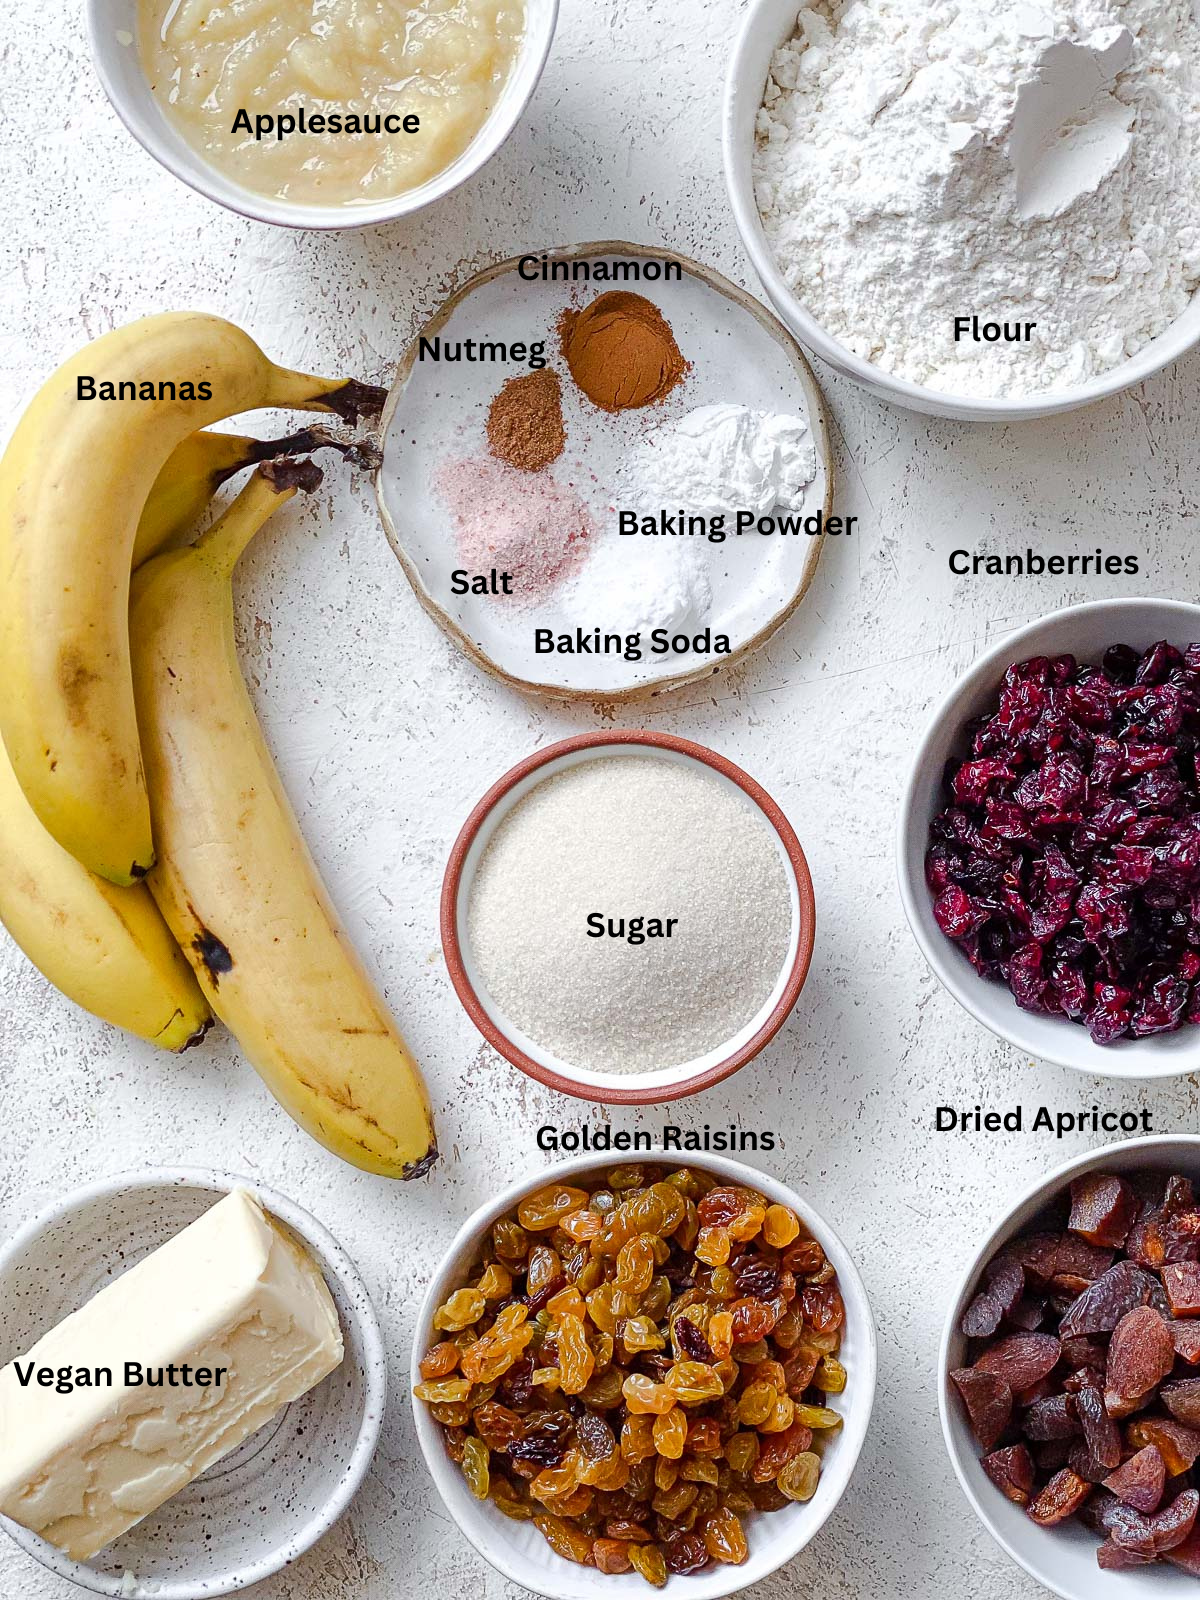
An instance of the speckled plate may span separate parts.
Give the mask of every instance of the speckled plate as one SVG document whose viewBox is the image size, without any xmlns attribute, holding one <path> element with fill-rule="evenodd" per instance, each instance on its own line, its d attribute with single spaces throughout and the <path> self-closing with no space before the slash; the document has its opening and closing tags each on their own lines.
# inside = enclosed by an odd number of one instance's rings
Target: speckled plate
<svg viewBox="0 0 1200 1600">
<path fill-rule="evenodd" d="M 525 365 L 417 360 L 420 339 L 544 341 L 547 362 L 561 376 L 567 444 L 551 474 L 584 501 L 594 520 L 596 545 L 618 540 L 610 497 L 618 465 L 644 433 L 701 406 L 727 401 L 763 410 L 806 414 L 818 465 L 800 514 L 832 511 L 834 479 L 823 395 L 797 343 L 770 311 L 720 275 L 674 252 L 613 241 L 548 251 L 502 262 L 469 279 L 419 332 L 401 362 L 382 420 L 383 462 L 375 484 L 386 534 L 421 604 L 467 655 L 486 671 L 519 688 L 555 699 L 634 700 L 709 676 L 763 644 L 791 617 L 813 581 L 825 536 L 762 537 L 752 533 L 704 547 L 713 601 L 706 623 L 729 637 L 729 654 L 599 655 L 536 654 L 532 644 L 535 626 L 572 633 L 576 626 L 615 628 L 605 617 L 601 585 L 584 614 L 570 589 L 586 579 L 586 569 L 534 606 L 490 596 L 452 595 L 451 570 L 466 565 L 458 551 L 449 511 L 433 485 L 438 470 L 449 458 L 485 456 L 487 406 L 504 381 L 529 370 Z M 595 408 L 576 388 L 559 353 L 557 327 L 562 312 L 616 286 L 635 290 L 661 307 L 692 370 L 663 403 L 612 417 Z M 584 283 L 521 279 L 518 262 L 544 254 L 551 262 L 652 260 L 679 264 L 683 278 L 672 282 Z M 627 541 L 631 562 L 650 555 L 641 537 Z"/>
<path fill-rule="evenodd" d="M 132 1600 L 201 1600 L 247 1588 L 282 1569 L 318 1541 L 347 1508 L 373 1460 L 385 1407 L 386 1369 L 380 1330 L 362 1278 L 344 1251 L 316 1220 L 284 1197 L 248 1179 L 200 1169 L 161 1169 L 110 1178 L 71 1193 L 23 1227 L 0 1251 L 0 1366 L 25 1353 L 40 1336 L 238 1187 L 250 1191 L 307 1246 L 320 1266 L 339 1312 L 346 1351 L 345 1361 L 335 1372 L 89 1563 L 74 1562 L 52 1545 L 5 1518 L 0 1525 L 30 1555 L 60 1576 L 91 1592 Z"/>
</svg>

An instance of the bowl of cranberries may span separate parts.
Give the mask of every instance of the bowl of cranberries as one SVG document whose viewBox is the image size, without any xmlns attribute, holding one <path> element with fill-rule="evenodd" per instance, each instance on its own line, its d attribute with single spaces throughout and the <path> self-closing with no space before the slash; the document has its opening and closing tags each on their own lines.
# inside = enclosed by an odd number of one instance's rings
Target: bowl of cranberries
<svg viewBox="0 0 1200 1600">
<path fill-rule="evenodd" d="M 970 1502 L 992 1536 L 1029 1574 L 1066 1600 L 1179 1600 L 1200 1591 L 1200 1136 L 1131 1140 L 1076 1159 L 1037 1184 L 987 1240 L 963 1279 L 942 1338 L 940 1395 L 942 1427 L 955 1470 Z"/>
<path fill-rule="evenodd" d="M 686 1600 L 719 1600 L 774 1573 L 815 1538 L 849 1483 L 866 1435 L 875 1393 L 876 1342 L 864 1287 L 843 1244 L 800 1194 L 741 1162 L 706 1154 L 694 1160 L 654 1151 L 643 1158 L 581 1156 L 539 1172 L 498 1195 L 465 1222 L 429 1285 L 414 1337 L 412 1387 L 417 1437 L 437 1490 L 461 1532 L 511 1582 L 557 1600 L 614 1600 L 659 1589 Z"/>
<path fill-rule="evenodd" d="M 1135 1079 L 1179 1075 L 1200 1069 L 1200 668 L 1200 606 L 1151 599 L 1102 601 L 1063 609 L 1011 634 L 977 660 L 939 707 L 917 752 L 902 803 L 898 846 L 900 895 L 916 939 L 937 977 L 976 1019 L 1030 1056 L 1098 1075 Z"/>
</svg>

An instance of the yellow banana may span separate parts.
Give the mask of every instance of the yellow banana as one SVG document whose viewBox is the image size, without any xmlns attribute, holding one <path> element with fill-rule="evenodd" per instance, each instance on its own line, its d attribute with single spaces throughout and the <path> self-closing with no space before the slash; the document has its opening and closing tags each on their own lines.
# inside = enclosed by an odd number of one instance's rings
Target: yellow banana
<svg viewBox="0 0 1200 1600">
<path fill-rule="evenodd" d="M 129 666 L 127 607 L 135 532 L 156 477 L 173 450 L 194 430 L 242 411 L 267 406 L 335 412 L 347 421 L 379 406 L 381 390 L 292 372 L 273 365 L 247 335 L 223 319 L 196 312 L 149 317 L 105 335 L 65 363 L 43 386 L 26 411 L 0 463 L 0 579 L 6 595 L 0 618 L 0 733 L 24 793 L 42 823 L 61 845 L 92 871 L 120 885 L 140 879 L 153 861 L 150 815 L 139 749 Z M 89 387 L 103 397 L 106 385 L 132 385 L 137 398 L 81 398 Z"/>
<path fill-rule="evenodd" d="M 231 1030 L 275 1096 L 302 1127 L 334 1153 L 365 1170 L 396 1178 L 420 1177 L 436 1162 L 437 1152 L 425 1088 L 393 1019 L 339 926 L 275 771 L 236 660 L 231 580 L 234 566 L 249 541 L 279 503 L 320 479 L 317 468 L 305 461 L 260 468 L 222 518 L 194 546 L 161 554 L 134 575 L 130 623 L 134 688 L 159 857 L 147 882 L 217 1015 Z"/>
<path fill-rule="evenodd" d="M 371 471 L 379 465 L 377 450 L 367 441 L 340 441 L 319 425 L 302 429 L 280 439 L 264 440 L 208 430 L 193 432 L 175 448 L 154 483 L 137 528 L 132 561 L 134 569 L 162 549 L 169 540 L 195 522 L 207 508 L 213 496 L 225 482 L 248 466 L 329 447 L 341 452 L 347 459 Z"/>
<path fill-rule="evenodd" d="M 49 981 L 70 999 L 106 1021 L 129 1030 L 166 1049 L 179 1050 L 201 1038 L 211 1021 L 209 1006 L 145 885 L 121 888 L 90 874 L 45 831 L 30 807 L 0 747 L 0 920 L 18 945 Z"/>
<path fill-rule="evenodd" d="M 167 1049 L 179 1050 L 199 1039 L 211 1023 L 211 1013 L 196 980 L 145 884 L 120 888 L 90 873 L 46 831 L 29 805 L 0 744 L 0 921 L 18 946 L 47 979 L 69 999 L 98 1016 Z M 171 457 L 154 488 L 159 497 L 154 527 L 144 516 L 139 535 L 148 556 L 162 546 L 192 509 L 190 495 L 200 458 L 216 455 L 211 445 L 181 455 L 190 439 Z"/>
</svg>

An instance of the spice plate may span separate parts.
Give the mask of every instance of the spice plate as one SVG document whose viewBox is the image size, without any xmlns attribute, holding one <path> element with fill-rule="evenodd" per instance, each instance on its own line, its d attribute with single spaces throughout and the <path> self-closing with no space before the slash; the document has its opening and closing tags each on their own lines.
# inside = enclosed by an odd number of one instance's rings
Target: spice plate
<svg viewBox="0 0 1200 1600">
<path fill-rule="evenodd" d="M 813 581 L 825 534 L 746 533 L 717 542 L 689 536 L 618 536 L 612 493 L 619 467 L 648 432 L 700 407 L 725 403 L 806 416 L 817 467 L 797 516 L 830 517 L 834 480 L 823 395 L 793 336 L 762 305 L 711 270 L 672 252 L 610 241 L 527 255 L 499 263 L 468 281 L 422 328 L 401 362 L 382 422 L 383 460 L 375 485 L 387 536 L 423 606 L 464 652 L 486 671 L 521 689 L 555 698 L 635 699 L 708 676 L 764 643 L 794 612 Z M 584 504 L 593 525 L 569 577 L 537 604 L 493 594 L 453 595 L 451 574 L 466 567 L 455 538 L 452 513 L 436 485 L 448 462 L 485 459 L 488 407 L 505 381 L 530 369 L 509 363 L 420 359 L 422 338 L 457 350 L 463 340 L 544 344 L 545 361 L 561 378 L 566 445 L 551 471 L 555 482 Z M 642 639 L 640 660 L 621 653 L 537 653 L 535 628 L 558 634 L 621 632 L 605 615 L 605 586 L 598 578 L 589 596 L 587 568 L 605 541 L 618 542 L 629 563 L 652 562 L 659 553 L 646 546 L 701 544 L 713 600 L 702 624 L 728 637 L 729 653 L 651 652 L 649 638 Z M 642 295 L 662 311 L 689 366 L 685 379 L 657 404 L 613 414 L 594 406 L 573 384 L 559 348 L 558 320 L 614 287 Z M 563 282 L 521 278 L 519 264 L 552 265 L 678 264 L 680 280 Z"/>
</svg>

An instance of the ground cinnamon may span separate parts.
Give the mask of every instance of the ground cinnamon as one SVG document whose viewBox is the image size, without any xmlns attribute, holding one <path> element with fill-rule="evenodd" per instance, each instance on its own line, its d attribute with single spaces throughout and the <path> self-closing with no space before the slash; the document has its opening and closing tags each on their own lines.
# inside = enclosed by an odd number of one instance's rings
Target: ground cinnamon
<svg viewBox="0 0 1200 1600">
<path fill-rule="evenodd" d="M 663 399 L 682 379 L 687 369 L 670 326 L 656 304 L 632 291 L 606 291 L 585 308 L 566 310 L 559 322 L 561 348 L 575 382 L 594 404 L 609 413 L 649 406 Z"/>
<path fill-rule="evenodd" d="M 546 367 L 508 380 L 492 400 L 488 414 L 486 431 L 491 454 L 508 465 L 526 472 L 539 472 L 559 457 L 566 443 L 561 404 L 561 385 L 557 374 Z"/>
</svg>

